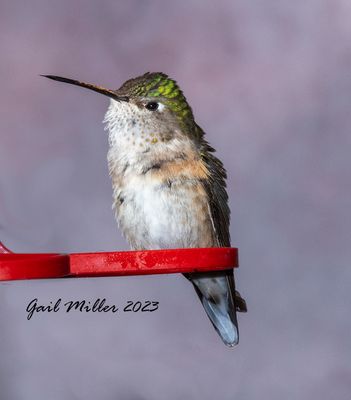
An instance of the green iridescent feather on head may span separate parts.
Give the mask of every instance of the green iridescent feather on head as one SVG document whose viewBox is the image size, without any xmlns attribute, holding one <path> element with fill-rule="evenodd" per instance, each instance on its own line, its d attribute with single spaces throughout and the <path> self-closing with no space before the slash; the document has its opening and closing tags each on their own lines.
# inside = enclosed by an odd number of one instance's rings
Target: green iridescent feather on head
<svg viewBox="0 0 351 400">
<path fill-rule="evenodd" d="M 123 96 L 138 97 L 153 98 L 157 101 L 162 101 L 169 109 L 175 113 L 180 123 L 185 125 L 186 128 L 192 130 L 199 130 L 194 120 L 193 112 L 186 99 L 182 91 L 176 82 L 165 74 L 160 72 L 152 73 L 148 72 L 140 77 L 126 81 L 121 88 L 117 90 L 118 94 Z"/>
</svg>

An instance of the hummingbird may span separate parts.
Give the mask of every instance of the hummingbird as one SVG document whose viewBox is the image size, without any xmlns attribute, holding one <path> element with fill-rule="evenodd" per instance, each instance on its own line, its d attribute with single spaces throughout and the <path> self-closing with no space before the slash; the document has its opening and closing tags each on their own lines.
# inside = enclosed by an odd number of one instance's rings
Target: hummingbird
<svg viewBox="0 0 351 400">
<path fill-rule="evenodd" d="M 103 122 L 108 133 L 109 148 L 107 157 L 109 173 L 112 181 L 113 195 L 113 208 L 117 222 L 132 249 L 137 250 L 165 249 L 172 248 L 230 247 L 230 235 L 229 231 L 230 213 L 226 188 L 226 171 L 222 163 L 214 154 L 215 150 L 206 140 L 204 132 L 195 121 L 193 112 L 178 84 L 166 74 L 159 72 L 149 73 L 127 80 L 117 91 L 88 83 L 53 75 L 41 75 L 50 79 L 86 88 L 104 95 L 110 98 L 110 103 Z M 247 312 L 246 302 L 235 288 L 234 276 L 232 269 L 219 272 L 189 273 L 185 275 L 192 283 L 204 309 L 218 334 L 227 346 L 232 347 L 239 342 L 239 333 L 236 312 Z"/>
</svg>

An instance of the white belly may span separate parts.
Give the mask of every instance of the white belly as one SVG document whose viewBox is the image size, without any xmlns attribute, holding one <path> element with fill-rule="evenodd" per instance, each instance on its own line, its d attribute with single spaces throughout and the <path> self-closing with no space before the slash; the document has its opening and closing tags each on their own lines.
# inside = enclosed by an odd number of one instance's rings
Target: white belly
<svg viewBox="0 0 351 400">
<path fill-rule="evenodd" d="M 162 184 L 145 175 L 132 178 L 118 192 L 118 196 L 115 200 L 116 217 L 120 227 L 133 248 L 138 249 L 150 249 L 196 247 L 210 247 L 214 245 L 213 236 L 213 230 L 205 192 L 200 184 L 188 181 L 182 182 L 175 182 L 170 186 Z"/>
</svg>

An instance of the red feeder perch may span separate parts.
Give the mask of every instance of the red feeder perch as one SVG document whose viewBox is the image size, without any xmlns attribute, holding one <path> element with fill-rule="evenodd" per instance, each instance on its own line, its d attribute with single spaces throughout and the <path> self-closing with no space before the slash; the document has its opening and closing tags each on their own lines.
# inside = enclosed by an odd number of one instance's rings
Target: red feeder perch
<svg viewBox="0 0 351 400">
<path fill-rule="evenodd" d="M 0 281 L 26 279 L 41 279 L 71 277 L 123 276 L 134 275 L 202 272 L 229 269 L 238 267 L 238 248 L 202 248 L 134 251 L 79 253 L 68 254 L 42 253 L 33 254 L 29 253 L 17 254 L 10 251 L 0 241 Z"/>
</svg>

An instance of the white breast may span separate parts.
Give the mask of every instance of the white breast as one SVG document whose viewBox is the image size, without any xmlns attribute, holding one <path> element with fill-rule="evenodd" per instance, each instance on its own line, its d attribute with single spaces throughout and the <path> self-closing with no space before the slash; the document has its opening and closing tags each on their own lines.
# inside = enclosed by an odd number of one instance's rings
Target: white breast
<svg viewBox="0 0 351 400">
<path fill-rule="evenodd" d="M 136 176 L 121 188 L 119 195 L 123 200 L 122 205 L 119 199 L 115 199 L 115 210 L 118 223 L 133 248 L 143 248 L 152 249 L 186 247 L 209 247 L 213 245 L 212 230 L 205 193 L 199 194 L 199 188 L 194 188 L 192 183 L 175 183 L 171 187 L 160 185 L 150 177 L 144 176 Z"/>
</svg>

